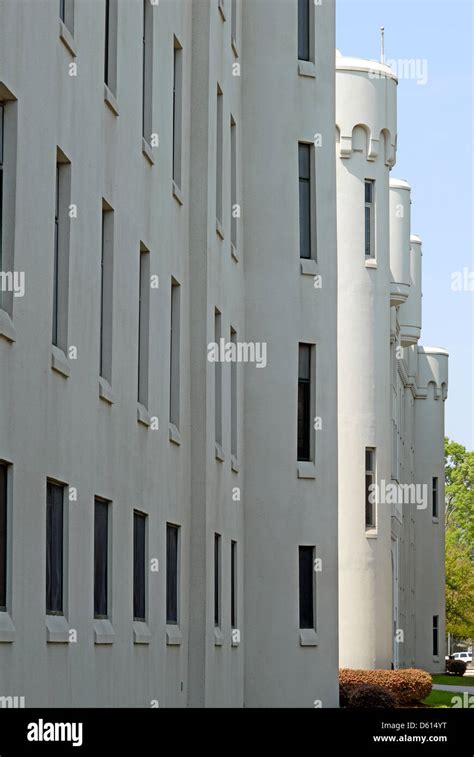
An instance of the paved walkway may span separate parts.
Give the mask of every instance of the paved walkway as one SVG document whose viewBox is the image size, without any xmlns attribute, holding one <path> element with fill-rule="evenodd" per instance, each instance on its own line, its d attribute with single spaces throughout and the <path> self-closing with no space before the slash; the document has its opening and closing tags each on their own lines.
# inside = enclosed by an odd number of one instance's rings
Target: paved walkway
<svg viewBox="0 0 474 757">
<path fill-rule="evenodd" d="M 465 686 L 459 685 L 433 684 L 432 689 L 435 690 L 442 690 L 452 692 L 461 692 L 468 691 L 474 695 L 474 686 L 466 685 Z"/>
</svg>

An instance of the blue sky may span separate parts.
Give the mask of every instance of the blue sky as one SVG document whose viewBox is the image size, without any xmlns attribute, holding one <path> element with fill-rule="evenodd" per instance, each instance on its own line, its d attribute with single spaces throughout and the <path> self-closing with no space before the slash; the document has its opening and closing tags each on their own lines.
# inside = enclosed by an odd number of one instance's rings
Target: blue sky
<svg viewBox="0 0 474 757">
<path fill-rule="evenodd" d="M 337 16 L 337 45 L 343 54 L 380 59 L 380 27 L 385 26 L 385 54 L 387 60 L 412 59 L 427 62 L 427 84 L 419 85 L 415 80 L 401 79 L 398 89 L 398 146 L 397 163 L 392 172 L 393 177 L 406 179 L 412 185 L 412 231 L 423 238 L 423 326 L 421 344 L 444 347 L 450 352 L 449 398 L 446 404 L 446 435 L 474 450 L 473 386 L 474 382 L 474 291 L 451 291 L 452 272 L 474 271 L 473 144 L 474 59 L 473 52 L 473 0 L 336 0 Z"/>
</svg>

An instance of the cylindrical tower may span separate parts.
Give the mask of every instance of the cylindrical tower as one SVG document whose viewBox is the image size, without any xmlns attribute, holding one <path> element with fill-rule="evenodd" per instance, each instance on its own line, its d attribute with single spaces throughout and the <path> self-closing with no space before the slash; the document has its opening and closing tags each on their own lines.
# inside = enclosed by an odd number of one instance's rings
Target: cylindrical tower
<svg viewBox="0 0 474 757">
<path fill-rule="evenodd" d="M 360 668 L 390 667 L 392 656 L 391 506 L 383 504 L 378 496 L 371 502 L 369 486 L 391 481 L 390 442 L 391 438 L 390 399 L 390 300 L 391 284 L 389 172 L 395 161 L 397 79 L 388 66 L 371 61 L 339 56 L 336 60 L 337 184 L 338 216 L 338 426 L 339 448 L 339 612 L 340 664 L 345 667 Z M 401 278 L 407 277 L 400 263 Z"/>
<path fill-rule="evenodd" d="M 408 346 L 416 344 L 420 338 L 422 322 L 422 277 L 421 273 L 422 263 L 422 241 L 418 235 L 411 235 L 410 240 L 410 293 L 405 303 L 399 307 L 399 318 L 401 342 L 402 346 Z"/>
<path fill-rule="evenodd" d="M 410 259 L 411 187 L 406 181 L 395 179 L 390 179 L 390 265 L 391 279 L 390 304 L 396 306 L 403 304 L 408 298 L 410 291 Z"/>
</svg>

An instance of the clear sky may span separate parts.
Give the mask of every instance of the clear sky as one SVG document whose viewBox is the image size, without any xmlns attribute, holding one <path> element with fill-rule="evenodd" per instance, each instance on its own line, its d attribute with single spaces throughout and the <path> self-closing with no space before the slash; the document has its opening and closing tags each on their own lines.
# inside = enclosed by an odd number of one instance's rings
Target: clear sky
<svg viewBox="0 0 474 757">
<path fill-rule="evenodd" d="M 474 222 L 473 193 L 474 157 L 474 109 L 473 0 L 336 0 L 337 16 L 337 46 L 344 55 L 380 59 L 380 27 L 385 26 L 385 60 L 418 60 L 418 78 L 423 81 L 424 65 L 428 74 L 426 84 L 418 84 L 416 78 L 401 78 L 398 89 L 398 145 L 397 162 L 392 172 L 393 177 L 406 179 L 412 187 L 412 231 L 423 238 L 423 325 L 421 343 L 426 346 L 446 347 L 450 354 L 449 379 L 449 397 L 446 404 L 446 435 L 474 450 L 474 412 L 473 395 L 474 373 L 474 291 L 456 291 L 452 291 L 452 274 L 467 269 L 472 275 L 474 289 Z"/>
</svg>

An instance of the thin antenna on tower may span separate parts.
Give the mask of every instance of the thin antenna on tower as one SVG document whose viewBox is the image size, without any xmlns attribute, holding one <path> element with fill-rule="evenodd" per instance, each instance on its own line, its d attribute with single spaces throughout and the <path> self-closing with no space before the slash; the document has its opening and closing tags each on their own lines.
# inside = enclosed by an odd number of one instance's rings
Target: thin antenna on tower
<svg viewBox="0 0 474 757">
<path fill-rule="evenodd" d="M 380 28 L 381 38 L 381 63 L 385 63 L 385 38 L 384 40 L 385 34 L 385 30 L 383 26 Z"/>
</svg>

